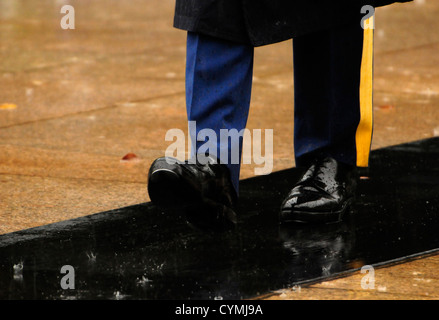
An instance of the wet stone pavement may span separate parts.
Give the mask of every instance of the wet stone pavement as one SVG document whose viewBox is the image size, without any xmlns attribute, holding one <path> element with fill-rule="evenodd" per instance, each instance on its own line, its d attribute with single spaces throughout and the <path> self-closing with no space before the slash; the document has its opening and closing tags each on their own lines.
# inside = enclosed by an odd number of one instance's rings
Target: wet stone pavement
<svg viewBox="0 0 439 320">
<path fill-rule="evenodd" d="M 301 173 L 298 169 L 283 170 L 269 175 L 242 180 L 237 227 L 234 231 L 216 232 L 196 230 L 188 226 L 183 213 L 175 210 L 164 210 L 149 203 L 140 204 L 0 236 L 0 299 L 240 299 L 253 298 L 281 288 L 287 288 L 332 278 L 355 271 L 366 265 L 376 266 L 401 262 L 439 250 L 439 163 L 439 137 L 376 150 L 372 152 L 370 169 L 360 173 L 356 202 L 342 222 L 325 225 L 278 225 L 277 210 L 283 197 Z M 67 264 L 74 272 L 75 289 L 62 289 L 61 284 L 67 272 L 60 269 Z"/>
</svg>

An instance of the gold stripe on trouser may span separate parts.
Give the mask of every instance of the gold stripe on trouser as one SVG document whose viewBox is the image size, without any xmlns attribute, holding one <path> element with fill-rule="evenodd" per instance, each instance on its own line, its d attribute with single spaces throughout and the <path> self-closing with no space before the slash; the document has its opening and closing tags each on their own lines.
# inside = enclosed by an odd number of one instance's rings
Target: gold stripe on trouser
<svg viewBox="0 0 439 320">
<path fill-rule="evenodd" d="M 373 16 L 365 21 L 362 59 L 361 66 L 360 91 L 360 121 L 356 133 L 357 166 L 362 167 L 367 167 L 368 165 L 372 138 L 373 120 L 373 59 L 374 37 L 374 31 L 372 27 L 374 25 Z M 371 26 L 368 29 L 367 26 Z"/>
</svg>

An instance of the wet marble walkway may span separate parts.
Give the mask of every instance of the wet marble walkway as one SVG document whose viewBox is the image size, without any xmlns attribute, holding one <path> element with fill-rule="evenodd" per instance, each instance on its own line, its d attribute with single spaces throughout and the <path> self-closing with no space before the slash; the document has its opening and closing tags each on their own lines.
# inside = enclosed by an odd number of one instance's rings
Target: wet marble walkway
<svg viewBox="0 0 439 320">
<path fill-rule="evenodd" d="M 249 299 L 278 290 L 330 279 L 366 268 L 406 261 L 421 256 L 437 252 L 439 248 L 439 166 L 437 160 L 439 156 L 439 137 L 373 151 L 370 169 L 362 173 L 357 193 L 357 201 L 343 222 L 325 225 L 278 225 L 279 204 L 291 185 L 299 178 L 300 171 L 292 169 L 242 181 L 242 193 L 238 209 L 238 225 L 235 231 L 220 232 L 195 230 L 187 224 L 182 210 L 165 210 L 149 203 L 132 206 L 0 236 L 0 299 Z M 65 266 L 71 268 L 69 274 L 74 276 L 74 289 L 62 288 Z"/>
</svg>

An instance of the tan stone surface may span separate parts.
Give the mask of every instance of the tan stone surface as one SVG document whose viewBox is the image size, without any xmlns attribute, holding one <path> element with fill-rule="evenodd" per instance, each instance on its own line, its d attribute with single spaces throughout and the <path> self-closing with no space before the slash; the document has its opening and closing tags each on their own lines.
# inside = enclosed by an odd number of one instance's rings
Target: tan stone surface
<svg viewBox="0 0 439 320">
<path fill-rule="evenodd" d="M 9 175 L 0 174 L 0 179 L 2 199 L 1 203 L 0 232 L 5 233 L 47 224 L 53 222 L 71 219 L 83 215 L 89 215 L 98 212 L 138 203 L 135 199 L 146 198 L 146 189 L 144 183 L 140 183 L 113 181 L 105 181 L 90 179 L 57 178 L 41 176 Z M 128 195 L 122 199 L 120 196 L 121 193 Z M 5 205 L 4 198 L 7 201 Z"/>
<path fill-rule="evenodd" d="M 367 274 L 360 271 L 355 272 L 349 276 L 330 281 L 326 281 L 311 285 L 297 286 L 291 289 L 281 290 L 259 297 L 259 298 L 271 300 L 435 300 L 439 299 L 439 276 L 436 271 L 439 266 L 439 256 L 433 256 L 394 266 L 377 268 L 374 271 L 375 280 L 374 287 L 365 289 L 362 288 L 362 280 Z"/>
</svg>

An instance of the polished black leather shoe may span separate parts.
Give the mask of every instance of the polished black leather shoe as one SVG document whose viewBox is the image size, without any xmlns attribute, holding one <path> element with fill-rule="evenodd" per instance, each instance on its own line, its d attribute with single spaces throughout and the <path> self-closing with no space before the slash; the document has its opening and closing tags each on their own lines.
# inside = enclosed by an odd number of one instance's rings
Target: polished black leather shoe
<svg viewBox="0 0 439 320">
<path fill-rule="evenodd" d="M 291 222 L 314 223 L 327 223 L 340 221 L 343 215 L 348 209 L 354 198 L 356 185 L 356 172 L 355 167 L 341 163 L 330 157 L 322 159 L 317 159 L 308 169 L 299 181 L 289 193 L 281 205 L 280 220 L 281 223 Z"/>
<path fill-rule="evenodd" d="M 163 157 L 155 160 L 150 168 L 148 176 L 148 190 L 151 201 L 155 204 L 163 206 L 178 206 L 185 210 L 186 216 L 189 223 L 197 227 L 205 229 L 218 228 L 230 228 L 236 224 L 236 214 L 234 209 L 237 199 L 237 195 L 231 181 L 229 170 L 225 165 L 216 163 L 215 159 L 209 158 L 209 163 L 203 164 L 197 161 L 193 163 L 190 161 L 179 161 L 176 159 L 167 157 Z"/>
</svg>

